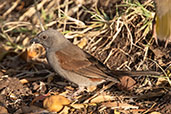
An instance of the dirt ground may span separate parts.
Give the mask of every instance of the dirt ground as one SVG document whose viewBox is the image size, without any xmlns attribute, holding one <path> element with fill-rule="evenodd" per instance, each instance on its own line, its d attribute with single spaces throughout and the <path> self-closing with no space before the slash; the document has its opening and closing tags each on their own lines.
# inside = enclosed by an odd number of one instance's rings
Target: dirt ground
<svg viewBox="0 0 171 114">
<path fill-rule="evenodd" d="M 156 8 L 153 0 L 67 0 L 0 0 L 0 86 L 0 114 L 49 114 L 53 113 L 70 114 L 82 113 L 87 114 L 144 114 L 148 113 L 153 114 L 171 114 L 171 43 L 164 47 L 165 41 L 158 41 L 158 45 L 153 36 L 153 27 Z M 95 88 L 89 88 L 77 96 L 72 97 L 73 93 L 78 89 L 77 85 L 70 82 L 57 75 L 49 65 L 45 57 L 45 50 L 40 44 L 31 45 L 29 41 L 37 35 L 42 29 L 41 25 L 44 29 L 53 28 L 61 32 L 73 43 L 96 58 L 112 70 L 141 71 L 154 71 L 161 72 L 161 76 L 153 76 L 149 75 L 145 76 L 138 76 L 134 77 L 124 76 L 121 80 L 121 84 L 114 84 L 111 82 L 104 83 Z"/>
</svg>

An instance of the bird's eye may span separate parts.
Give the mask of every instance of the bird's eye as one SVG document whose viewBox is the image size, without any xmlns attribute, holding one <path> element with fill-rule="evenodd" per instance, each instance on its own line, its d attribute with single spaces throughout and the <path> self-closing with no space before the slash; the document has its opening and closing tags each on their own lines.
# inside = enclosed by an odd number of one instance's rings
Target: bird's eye
<svg viewBox="0 0 171 114">
<path fill-rule="evenodd" d="M 47 38 L 46 34 L 45 36 L 44 34 L 42 37 L 43 40 L 46 40 Z"/>
</svg>

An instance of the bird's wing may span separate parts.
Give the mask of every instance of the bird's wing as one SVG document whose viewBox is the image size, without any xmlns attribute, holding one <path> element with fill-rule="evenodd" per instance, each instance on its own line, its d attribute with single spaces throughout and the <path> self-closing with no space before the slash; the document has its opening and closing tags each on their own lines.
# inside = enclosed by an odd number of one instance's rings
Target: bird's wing
<svg viewBox="0 0 171 114">
<path fill-rule="evenodd" d="M 96 59 L 92 56 L 88 54 L 87 53 L 82 51 L 81 49 L 76 46 L 72 47 L 72 49 L 68 48 L 70 47 L 68 46 L 63 49 L 56 52 L 56 53 L 59 63 L 61 63 L 61 66 L 63 69 L 71 71 L 86 77 L 93 79 L 97 79 L 99 78 L 112 81 L 118 82 L 116 78 L 109 76 L 109 74 L 107 74 L 107 71 L 108 69 Z"/>
</svg>

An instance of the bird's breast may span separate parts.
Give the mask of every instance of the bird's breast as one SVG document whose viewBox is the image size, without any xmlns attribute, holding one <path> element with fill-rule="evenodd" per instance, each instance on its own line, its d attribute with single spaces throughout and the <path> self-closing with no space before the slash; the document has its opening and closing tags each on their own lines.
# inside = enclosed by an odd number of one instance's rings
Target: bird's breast
<svg viewBox="0 0 171 114">
<path fill-rule="evenodd" d="M 61 66 L 58 59 L 57 58 L 55 52 L 48 52 L 46 56 L 47 56 L 47 60 L 49 64 L 54 70 L 56 72 L 61 76 L 65 78 L 67 78 L 67 71 L 61 68 Z"/>
</svg>

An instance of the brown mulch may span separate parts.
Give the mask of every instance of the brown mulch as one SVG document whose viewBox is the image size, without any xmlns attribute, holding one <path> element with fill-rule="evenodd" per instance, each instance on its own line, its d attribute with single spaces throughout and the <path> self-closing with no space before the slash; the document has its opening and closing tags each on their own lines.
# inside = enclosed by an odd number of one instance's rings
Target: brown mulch
<svg viewBox="0 0 171 114">
<path fill-rule="evenodd" d="M 152 33 L 152 23 L 154 18 L 155 8 L 153 0 L 143 0 L 128 2 L 130 0 L 96 0 L 98 1 L 90 0 L 37 0 L 37 4 L 32 0 L 2 0 L 0 3 L 0 85 L 0 114 L 50 114 L 54 110 L 59 113 L 107 113 L 120 113 L 127 114 L 150 113 L 169 114 L 171 111 L 171 81 L 169 76 L 171 75 L 171 43 L 164 49 L 164 41 L 159 41 L 159 45 L 156 44 Z M 77 89 L 78 86 L 56 75 L 45 59 L 45 49 L 40 45 L 31 45 L 29 42 L 35 35 L 41 31 L 40 21 L 45 28 L 54 28 L 61 32 L 72 42 L 98 59 L 111 69 L 136 71 L 137 70 L 150 70 L 162 72 L 163 76 L 146 76 L 130 77 L 126 76 L 121 79 L 121 84 L 113 84 L 109 82 L 99 85 L 93 92 L 91 89 L 83 92 L 77 97 L 72 97 L 72 95 Z M 35 4 L 37 7 L 38 12 L 35 9 Z"/>
</svg>

